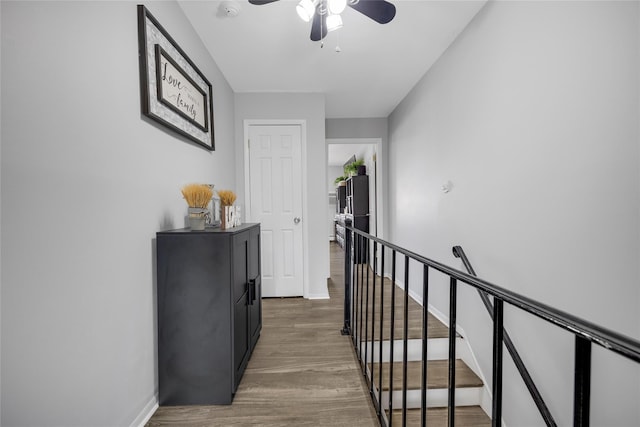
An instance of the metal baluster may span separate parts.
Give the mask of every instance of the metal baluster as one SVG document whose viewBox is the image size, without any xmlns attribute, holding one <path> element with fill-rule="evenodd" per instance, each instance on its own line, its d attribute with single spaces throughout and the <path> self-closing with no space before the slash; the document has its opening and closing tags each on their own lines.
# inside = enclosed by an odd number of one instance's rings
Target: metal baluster
<svg viewBox="0 0 640 427">
<path fill-rule="evenodd" d="M 357 235 L 352 232 L 352 239 L 351 243 L 352 247 L 351 262 L 351 272 L 353 284 L 357 297 L 354 298 L 355 313 L 356 319 L 353 326 L 354 343 L 354 347 L 359 358 L 358 348 L 361 335 L 359 329 L 361 321 L 361 308 L 359 303 L 361 296 L 359 288 L 358 274 L 357 267 L 355 264 L 355 254 L 357 239 Z"/>
<path fill-rule="evenodd" d="M 351 259 L 350 264 L 351 271 L 350 272 L 352 279 L 352 284 L 354 291 L 353 305 L 354 317 L 354 322 L 352 326 L 353 345 L 358 351 L 358 357 L 359 355 L 359 351 L 358 346 L 360 335 L 358 332 L 359 325 L 361 321 L 361 313 L 358 309 L 358 299 L 360 295 L 358 283 L 357 278 L 357 269 L 355 266 L 354 259 Z M 351 247 L 353 247 L 355 238 L 351 238 Z M 349 233 L 353 233 L 352 231 Z"/>
<path fill-rule="evenodd" d="M 556 427 L 557 425 L 540 392 L 536 386 L 514 345 L 506 329 L 503 332 L 503 338 L 505 346 L 524 382 L 545 423 L 549 427 Z M 473 276 L 477 276 L 465 252 L 461 246 L 455 246 L 452 248 L 454 256 L 461 259 L 468 272 Z M 493 319 L 493 306 L 489 300 L 489 296 L 482 290 L 476 289 L 491 318 Z"/>
<path fill-rule="evenodd" d="M 457 291 L 457 280 L 450 276 L 450 302 L 449 315 L 450 319 L 449 324 L 449 377 L 448 404 L 448 423 L 450 427 L 455 427 L 455 378 L 456 338 L 456 313 Z"/>
<path fill-rule="evenodd" d="M 392 252 L 392 259 L 391 300 L 390 325 L 390 339 L 389 384 L 389 414 L 390 412 L 389 421 L 389 427 L 392 427 L 393 413 L 393 375 L 394 353 L 394 344 L 395 312 L 396 268 L 396 251 L 395 248 Z"/>
<path fill-rule="evenodd" d="M 373 397 L 374 395 L 374 388 L 375 378 L 373 366 L 374 366 L 374 356 L 375 332 L 376 304 L 375 306 L 376 298 L 376 280 L 375 271 L 376 265 L 375 254 L 377 250 L 377 242 L 373 242 L 374 263 L 374 267 L 372 275 L 373 288 L 372 291 L 372 303 L 371 334 L 371 366 L 370 371 L 371 379 L 370 392 Z M 376 409 L 378 417 L 380 417 L 379 405 L 378 404 Z M 369 264 L 367 261 L 367 273 L 369 273 Z M 370 252 L 367 249 L 367 259 Z"/>
<path fill-rule="evenodd" d="M 366 367 L 368 356 L 368 348 L 366 340 L 370 339 L 369 338 L 369 299 L 370 295 L 369 278 L 369 270 L 367 267 L 366 272 L 366 280 L 362 283 L 366 283 L 366 291 L 365 314 L 365 335 L 364 358 L 364 370 L 366 379 L 369 381 L 371 379 L 366 375 L 367 365 Z M 363 273 L 363 280 L 364 278 L 364 264 L 362 258 L 364 252 L 368 251 L 368 241 L 366 238 L 363 242 L 363 250 L 361 253 L 361 257 L 357 259 L 361 266 Z"/>
<path fill-rule="evenodd" d="M 423 306 L 422 312 L 423 316 L 422 323 L 422 368 L 421 391 L 421 426 L 426 426 L 426 406 L 427 384 L 427 354 L 428 332 L 428 299 L 429 277 L 429 269 L 426 263 L 423 267 Z"/>
<path fill-rule="evenodd" d="M 385 249 L 384 245 L 381 245 L 381 257 L 380 280 L 380 305 L 379 332 L 378 364 L 379 370 L 378 375 L 379 381 L 379 401 L 380 413 L 379 415 L 381 421 L 382 419 L 382 385 L 383 379 L 382 375 L 383 357 L 383 336 L 384 302 L 384 273 Z"/>
<path fill-rule="evenodd" d="M 503 324 L 504 318 L 503 301 L 494 297 L 493 318 L 494 322 L 493 327 L 493 391 L 492 414 L 492 427 L 501 427 L 502 421 L 502 378 L 503 356 L 503 345 L 504 331 Z"/>
<path fill-rule="evenodd" d="M 590 394 L 591 372 L 591 342 L 581 336 L 575 335 L 575 366 L 574 389 L 574 427 L 588 427 L 590 422 Z"/>
<path fill-rule="evenodd" d="M 406 416 L 407 418 L 407 389 L 408 375 L 407 370 L 408 336 L 408 305 L 409 297 L 408 299 L 409 291 L 409 257 L 405 254 L 405 264 L 404 287 L 404 320 L 403 327 L 404 331 L 403 338 L 403 378 L 402 401 L 402 425 L 407 426 Z"/>
<path fill-rule="evenodd" d="M 349 279 L 351 276 L 351 262 L 350 258 L 351 252 L 351 232 L 347 229 L 345 233 L 344 275 L 344 324 L 340 334 L 345 335 L 351 335 L 352 302 L 351 295 L 352 297 L 352 283 Z M 348 228 L 351 224 L 351 221 L 346 218 L 345 223 Z"/>
</svg>

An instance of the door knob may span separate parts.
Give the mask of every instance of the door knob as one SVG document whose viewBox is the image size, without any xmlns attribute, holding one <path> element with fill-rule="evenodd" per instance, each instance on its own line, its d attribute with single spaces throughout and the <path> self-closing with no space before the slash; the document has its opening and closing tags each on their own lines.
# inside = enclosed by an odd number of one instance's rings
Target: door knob
<svg viewBox="0 0 640 427">
<path fill-rule="evenodd" d="M 300 223 L 301 219 L 299 217 L 295 217 L 294 219 L 294 223 L 296 224 Z"/>
</svg>

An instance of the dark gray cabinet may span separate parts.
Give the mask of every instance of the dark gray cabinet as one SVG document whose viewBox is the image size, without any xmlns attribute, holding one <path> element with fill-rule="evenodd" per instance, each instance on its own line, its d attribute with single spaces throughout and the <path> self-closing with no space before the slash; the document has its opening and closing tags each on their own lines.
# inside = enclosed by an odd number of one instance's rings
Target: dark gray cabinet
<svg viewBox="0 0 640 427">
<path fill-rule="evenodd" d="M 260 259 L 260 224 L 246 224 L 229 230 L 207 229 L 202 231 L 174 230 L 157 233 L 157 293 L 159 405 L 196 405 L 227 404 L 231 402 L 260 334 L 262 322 Z"/>
<path fill-rule="evenodd" d="M 347 181 L 347 188 L 346 193 L 348 217 L 352 220 L 353 227 L 364 232 L 369 233 L 369 224 L 370 220 L 369 211 L 369 175 L 358 175 L 350 177 Z M 356 263 L 366 263 L 369 257 L 365 246 L 363 244 L 358 252 L 358 255 L 353 258 Z"/>
<path fill-rule="evenodd" d="M 354 216 L 363 216 L 369 214 L 369 177 L 366 175 L 356 175 L 347 179 L 346 194 L 346 198 L 347 214 L 350 214 Z"/>
</svg>

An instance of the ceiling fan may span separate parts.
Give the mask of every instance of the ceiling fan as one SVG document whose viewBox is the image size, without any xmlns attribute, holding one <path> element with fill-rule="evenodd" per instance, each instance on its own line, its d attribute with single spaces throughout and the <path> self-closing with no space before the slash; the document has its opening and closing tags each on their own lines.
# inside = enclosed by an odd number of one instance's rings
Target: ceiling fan
<svg viewBox="0 0 640 427">
<path fill-rule="evenodd" d="M 373 20 L 381 24 L 385 24 L 391 21 L 395 17 L 396 9 L 394 5 L 388 1 L 384 0 L 300 0 L 296 8 L 298 14 L 305 22 L 309 22 L 313 18 L 310 37 L 312 41 L 318 41 L 323 39 L 329 32 L 342 27 L 342 23 L 341 12 L 348 6 L 363 14 Z M 262 5 L 274 2 L 279 0 L 249 0 L 249 3 L 256 5 Z"/>
</svg>

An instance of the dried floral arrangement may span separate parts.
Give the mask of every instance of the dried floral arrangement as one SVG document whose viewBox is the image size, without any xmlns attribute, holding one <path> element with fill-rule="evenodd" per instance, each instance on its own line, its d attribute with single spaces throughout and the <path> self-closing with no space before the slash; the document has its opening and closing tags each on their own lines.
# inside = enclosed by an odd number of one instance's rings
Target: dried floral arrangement
<svg viewBox="0 0 640 427">
<path fill-rule="evenodd" d="M 209 186 L 202 184 L 189 184 L 184 186 L 181 190 L 184 198 L 188 204 L 189 207 L 196 208 L 206 208 L 211 200 L 213 195 L 213 191 Z"/>
<path fill-rule="evenodd" d="M 236 195 L 233 191 L 229 190 L 218 190 L 218 194 L 222 206 L 232 206 L 236 199 Z"/>
</svg>

